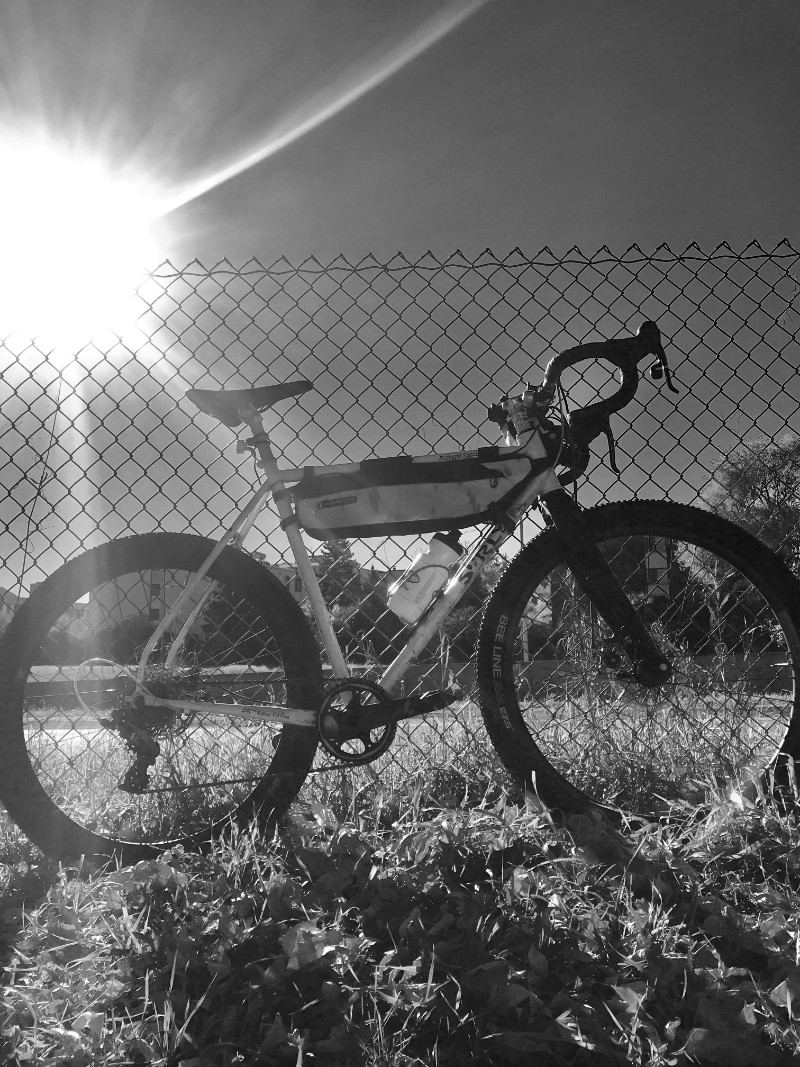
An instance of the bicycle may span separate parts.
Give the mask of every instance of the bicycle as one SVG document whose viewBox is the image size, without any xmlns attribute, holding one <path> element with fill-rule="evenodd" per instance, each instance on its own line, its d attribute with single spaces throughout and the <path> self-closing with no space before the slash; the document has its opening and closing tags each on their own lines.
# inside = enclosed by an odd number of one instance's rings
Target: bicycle
<svg viewBox="0 0 800 1067">
<path fill-rule="evenodd" d="M 590 443 L 605 433 L 616 470 L 610 415 L 630 403 L 640 383 L 639 362 L 654 355 L 651 376 L 674 390 L 658 327 L 647 321 L 634 336 L 576 346 L 551 359 L 541 383 L 491 406 L 488 417 L 505 431 L 505 444 L 454 454 L 279 469 L 262 416 L 274 405 L 313 388 L 305 381 L 235 390 L 190 390 L 186 395 L 201 411 L 250 436 L 237 447 L 256 456 L 264 478 L 217 543 L 191 534 L 155 533 L 115 540 L 65 563 L 35 590 L 8 626 L 0 646 L 0 796 L 10 815 L 35 843 L 54 857 L 111 856 L 129 862 L 178 844 L 203 848 L 229 824 L 257 817 L 273 825 L 297 796 L 320 751 L 334 768 L 370 763 L 389 750 L 399 722 L 449 707 L 464 696 L 451 690 L 393 696 L 410 666 L 533 506 L 546 524 L 505 568 L 485 606 L 475 656 L 478 702 L 490 741 L 513 779 L 553 806 L 572 811 L 636 805 L 615 786 L 607 764 L 629 761 L 631 747 L 643 754 L 646 774 L 637 796 L 645 808 L 662 786 L 688 777 L 669 748 L 678 739 L 697 769 L 777 768 L 800 743 L 800 585 L 780 559 L 748 533 L 720 517 L 679 503 L 635 500 L 582 509 L 567 490 L 587 470 Z M 378 678 L 350 676 L 301 533 L 301 527 L 318 538 L 437 531 L 452 554 L 406 643 Z M 327 682 L 310 622 L 282 583 L 241 546 L 270 495 L 285 530 L 332 675 Z M 616 394 L 569 413 L 560 379 L 563 370 L 589 358 L 609 361 L 622 375 Z M 459 554 L 458 529 L 482 527 L 473 545 Z M 726 648 L 724 669 L 709 672 L 701 663 Z"/>
</svg>

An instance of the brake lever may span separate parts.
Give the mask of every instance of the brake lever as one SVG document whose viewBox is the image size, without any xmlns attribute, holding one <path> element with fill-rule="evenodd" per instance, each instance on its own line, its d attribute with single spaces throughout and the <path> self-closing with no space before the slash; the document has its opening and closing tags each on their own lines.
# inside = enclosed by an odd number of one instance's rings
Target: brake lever
<svg viewBox="0 0 800 1067">
<path fill-rule="evenodd" d="M 662 379 L 666 379 L 667 387 L 676 394 L 680 391 L 673 385 L 666 355 L 661 339 L 661 334 L 656 324 L 648 321 L 642 324 L 637 334 L 637 338 L 645 334 L 650 333 L 652 346 L 651 351 L 656 357 L 656 362 L 648 369 L 651 380 L 660 382 Z"/>
<path fill-rule="evenodd" d="M 615 439 L 614 439 L 610 424 L 610 416 L 605 429 L 605 434 L 607 439 L 609 452 L 609 464 L 611 468 L 616 474 L 620 474 L 621 472 L 616 462 Z"/>
</svg>

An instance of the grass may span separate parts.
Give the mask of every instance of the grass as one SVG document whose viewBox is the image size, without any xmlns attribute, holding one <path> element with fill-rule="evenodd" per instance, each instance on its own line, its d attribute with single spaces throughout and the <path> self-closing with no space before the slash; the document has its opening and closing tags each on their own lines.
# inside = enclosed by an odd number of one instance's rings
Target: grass
<svg viewBox="0 0 800 1067">
<path fill-rule="evenodd" d="M 379 794 L 344 818 L 317 800 L 296 811 L 276 838 L 264 839 L 255 827 L 232 835 L 203 856 L 174 851 L 125 869 L 93 871 L 50 867 L 10 828 L 3 848 L 6 912 L 24 905 L 24 916 L 6 948 L 3 1063 L 75 1067 L 138 1064 L 226 1067 L 236 1064 L 407 1067 L 414 1065 L 580 1065 L 787 1064 L 800 1054 L 800 826 L 794 797 L 779 805 L 765 793 L 735 803 L 718 794 L 703 806 L 677 805 L 668 819 L 620 832 L 598 817 L 576 816 L 558 825 L 548 813 L 498 796 L 475 803 L 463 779 L 463 803 L 434 805 L 434 788 L 414 784 L 389 814 Z"/>
<path fill-rule="evenodd" d="M 787 1064 L 800 1055 L 800 824 L 797 789 L 777 800 L 761 788 L 727 795 L 700 760 L 685 775 L 691 795 L 673 774 L 658 819 L 612 826 L 598 814 L 559 821 L 533 801 L 518 802 L 468 703 L 454 719 L 403 723 L 394 747 L 374 765 L 313 775 L 278 836 L 266 839 L 257 827 L 232 832 L 203 856 L 176 850 L 120 871 L 58 867 L 39 854 L 8 821 L 0 823 L 0 914 L 3 918 L 5 1011 L 0 1063 L 65 1067 L 292 1065 L 411 1067 L 415 1065 L 590 1065 Z M 570 744 L 571 775 L 605 774 L 597 788 L 654 790 L 652 768 L 633 766 L 655 738 L 642 729 L 642 712 L 628 705 L 593 709 L 592 732 L 576 733 L 564 711 L 551 743 Z M 79 762 L 75 788 L 98 784 L 99 765 Z M 628 715 L 630 746 L 624 753 L 609 726 Z M 686 738 L 660 728 L 674 759 Z"/>
<path fill-rule="evenodd" d="M 136 797 L 117 788 L 134 759 L 118 735 L 101 729 L 90 730 L 42 727 L 32 729 L 28 747 L 37 775 L 52 799 L 78 821 L 107 834 L 136 837 L 144 827 L 152 840 L 165 840 L 193 830 L 216 818 L 224 818 L 245 798 L 272 759 L 274 730 L 267 725 L 221 723 L 210 720 L 191 721 L 187 729 L 163 736 L 157 735 L 162 750 L 150 773 L 151 792 Z"/>
<path fill-rule="evenodd" d="M 678 674 L 683 681 L 653 692 L 597 674 L 569 677 L 529 695 L 521 709 L 543 754 L 572 782 L 599 801 L 655 816 L 677 799 L 701 800 L 707 782 L 720 783 L 745 767 L 769 762 L 785 727 L 787 694 L 758 695 L 743 674 L 737 681 L 709 672 L 686 672 Z M 213 817 L 224 818 L 264 772 L 272 755 L 273 728 L 269 725 L 224 723 L 199 716 L 159 732 L 160 755 L 149 771 L 151 788 L 143 798 L 120 792 L 117 784 L 132 766 L 133 757 L 116 734 L 67 728 L 79 713 L 39 706 L 30 711 L 31 752 L 53 797 L 76 797 L 86 825 L 117 836 L 167 840 L 198 828 Z M 424 790 L 442 791 L 447 780 L 469 779 L 471 801 L 499 784 L 511 788 L 501 763 L 488 747 L 484 727 L 475 701 L 467 698 L 443 719 L 435 716 L 400 723 L 394 743 L 383 757 L 368 765 L 330 771 L 331 758 L 321 750 L 304 794 L 307 800 L 325 800 L 342 819 L 380 796 L 386 806 L 418 777 Z M 457 785 L 446 799 L 454 804 L 461 800 Z"/>
<path fill-rule="evenodd" d="M 762 769 L 772 758 L 786 725 L 783 704 L 751 720 L 729 693 L 706 694 L 701 703 L 687 687 L 670 694 L 670 701 L 646 704 L 630 696 L 589 704 L 584 696 L 552 692 L 545 703 L 530 702 L 522 710 L 547 758 L 571 781 L 597 800 L 634 812 L 656 815 L 669 811 L 674 802 L 702 802 L 709 786 L 718 790 L 746 769 Z M 423 791 L 445 796 L 448 803 L 460 803 L 465 793 L 457 783 L 467 781 L 466 795 L 472 802 L 500 786 L 513 793 L 511 780 L 489 744 L 476 703 L 468 701 L 445 720 L 427 719 L 402 723 L 390 751 L 374 764 L 309 780 L 309 797 L 324 798 L 342 818 L 381 792 L 386 804 L 419 779 Z M 448 779 L 455 783 L 450 791 L 445 787 Z"/>
<path fill-rule="evenodd" d="M 566 690 L 549 692 L 545 703 L 531 698 L 522 709 L 539 745 L 552 764 L 590 796 L 628 811 L 657 816 L 678 800 L 702 801 L 708 783 L 721 787 L 745 767 L 763 767 L 775 751 L 784 722 L 778 711 L 749 721 L 729 694 L 709 692 L 699 702 L 691 689 L 676 688 L 668 700 L 645 705 L 629 691 L 602 701 Z M 262 774 L 272 756 L 273 728 L 256 724 L 225 724 L 191 719 L 186 729 L 160 735 L 161 753 L 150 771 L 151 791 L 140 798 L 121 791 L 117 785 L 134 760 L 119 737 L 107 731 L 34 729 L 30 743 L 31 756 L 52 798 L 88 826 L 120 837 L 167 841 L 225 816 Z M 476 703 L 466 699 L 452 712 L 399 723 L 396 738 L 385 755 L 365 766 L 331 769 L 331 758 L 321 749 L 300 798 L 308 802 L 324 802 L 343 820 L 380 801 L 385 811 L 396 812 L 404 796 L 416 788 L 434 804 L 455 805 L 513 792 L 514 785 L 489 743 Z M 48 722 L 47 709 L 38 713 Z"/>
<path fill-rule="evenodd" d="M 81 823 L 105 833 L 134 838 L 143 826 L 153 840 L 165 840 L 202 827 L 206 822 L 225 817 L 236 803 L 240 803 L 265 770 L 273 753 L 274 729 L 269 725 L 192 722 L 187 732 L 160 739 L 162 751 L 151 771 L 151 786 L 183 788 L 161 793 L 155 791 L 138 798 L 122 791 L 117 786 L 134 759 L 118 736 L 105 730 L 67 730 L 61 718 L 59 729 L 39 726 L 30 733 L 29 752 L 40 779 L 53 800 Z M 422 791 L 457 804 L 462 798 L 461 783 L 469 779 L 471 798 L 497 784 L 512 785 L 497 756 L 488 749 L 476 705 L 470 703 L 455 717 L 403 721 L 388 753 L 375 763 L 331 772 L 329 757 L 320 749 L 315 773 L 310 776 L 302 794 L 307 801 L 324 799 L 341 818 L 372 803 L 379 793 L 387 810 L 398 805 L 400 796 L 419 780 Z M 39 713 L 45 724 L 53 717 L 48 708 Z M 231 780 L 236 784 L 214 788 L 212 783 Z M 454 783 L 449 793 L 444 789 L 448 780 Z"/>
<path fill-rule="evenodd" d="M 309 776 L 301 796 L 307 801 L 323 801 L 339 818 L 347 819 L 379 802 L 383 812 L 397 813 L 408 795 L 418 794 L 423 809 L 429 800 L 434 806 L 457 805 L 466 800 L 472 803 L 485 796 L 499 795 L 498 790 L 514 791 L 511 779 L 488 741 L 475 703 L 468 702 L 454 713 L 401 722 L 391 747 L 382 758 L 366 766 L 334 771 L 326 770 L 326 760 L 320 759 L 316 766 L 320 773 Z"/>
<path fill-rule="evenodd" d="M 628 811 L 655 814 L 665 811 L 674 800 L 701 800 L 709 783 L 721 786 L 747 769 L 760 770 L 768 764 L 779 745 L 787 724 L 787 707 L 783 701 L 772 705 L 760 702 L 761 715 L 750 715 L 753 701 L 722 691 L 704 694 L 702 700 L 689 687 L 675 687 L 664 700 L 645 701 L 637 694 L 623 693 L 611 699 L 588 699 L 585 694 L 550 693 L 546 702 L 529 701 L 523 712 L 541 749 L 552 764 L 571 781 L 598 801 L 615 804 Z"/>
</svg>

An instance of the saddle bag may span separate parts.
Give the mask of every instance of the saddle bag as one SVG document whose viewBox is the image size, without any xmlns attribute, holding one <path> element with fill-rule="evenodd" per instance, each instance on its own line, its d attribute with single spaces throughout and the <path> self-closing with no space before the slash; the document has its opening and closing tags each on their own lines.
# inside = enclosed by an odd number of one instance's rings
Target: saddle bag
<svg viewBox="0 0 800 1067">
<path fill-rule="evenodd" d="M 515 448 L 487 447 L 470 452 L 433 456 L 366 460 L 359 464 L 342 464 L 341 474 L 336 467 L 309 468 L 303 478 L 290 490 L 298 521 L 303 530 L 318 539 L 411 535 L 456 529 L 491 521 L 492 514 L 532 471 L 533 462 Z"/>
</svg>

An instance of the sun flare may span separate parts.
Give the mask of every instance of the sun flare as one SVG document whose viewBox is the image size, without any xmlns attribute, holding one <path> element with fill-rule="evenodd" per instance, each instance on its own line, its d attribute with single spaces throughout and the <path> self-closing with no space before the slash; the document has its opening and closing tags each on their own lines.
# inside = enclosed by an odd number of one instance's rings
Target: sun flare
<svg viewBox="0 0 800 1067">
<path fill-rule="evenodd" d="M 101 330 L 121 330 L 131 315 L 131 297 L 147 266 L 155 266 L 162 258 L 149 224 L 156 213 L 152 200 L 141 187 L 112 173 L 102 161 L 47 145 L 5 143 L 0 150 L 0 337 L 17 331 L 50 346 L 88 344 Z"/>
</svg>

